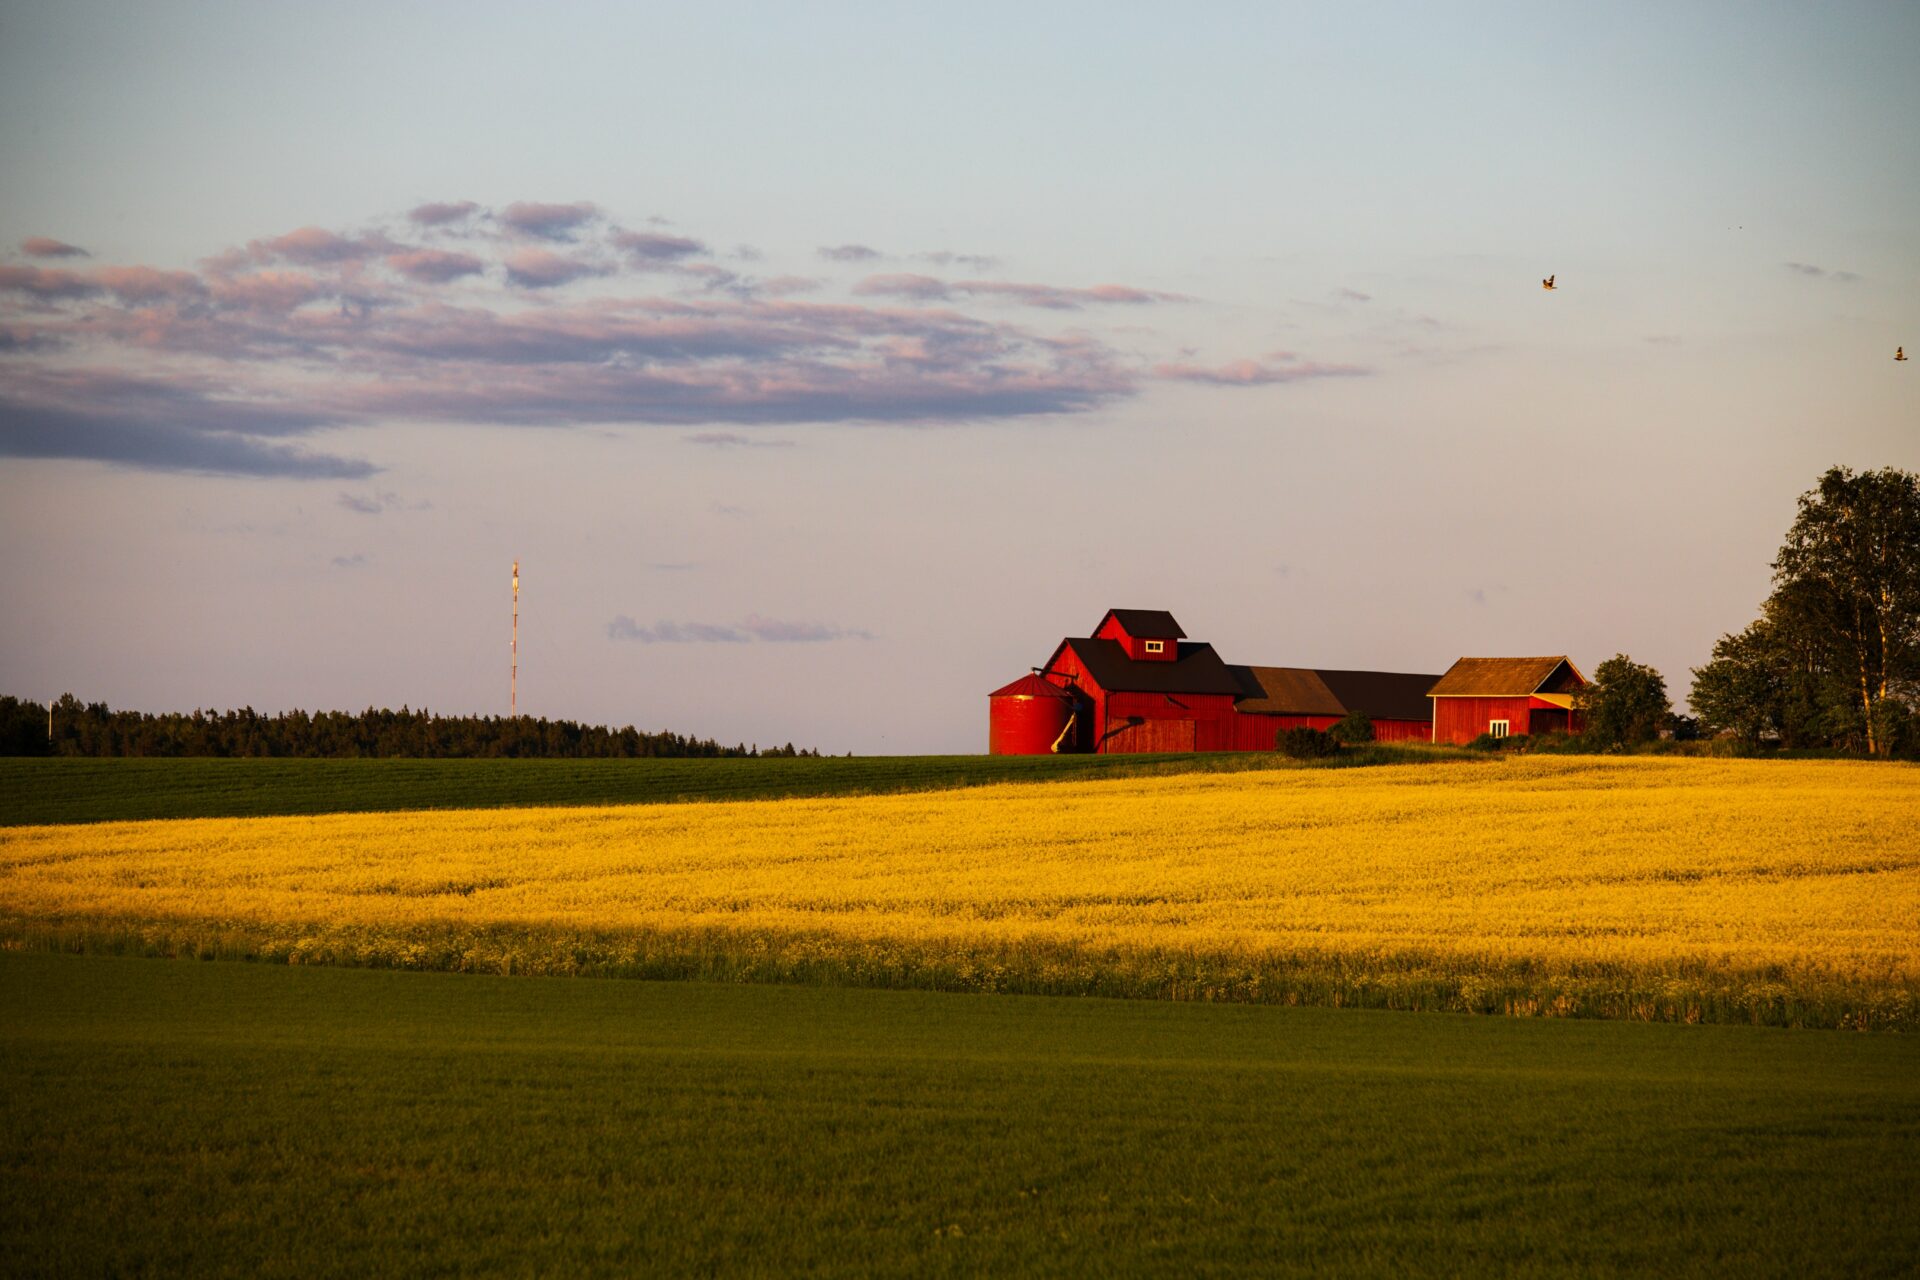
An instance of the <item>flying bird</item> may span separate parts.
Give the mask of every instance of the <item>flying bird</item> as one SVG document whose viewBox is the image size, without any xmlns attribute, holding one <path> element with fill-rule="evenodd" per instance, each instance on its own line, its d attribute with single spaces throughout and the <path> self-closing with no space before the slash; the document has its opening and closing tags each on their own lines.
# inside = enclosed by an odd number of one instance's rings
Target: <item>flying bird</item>
<svg viewBox="0 0 1920 1280">
<path fill-rule="evenodd" d="M 1905 356 L 1903 347 L 1897 347 L 1894 359 L 1897 361 L 1903 362 L 1909 359 Z"/>
<path fill-rule="evenodd" d="M 1542 280 L 1542 287 L 1546 290 L 1553 290 L 1557 287 L 1555 283 L 1556 275 L 1550 275 Z"/>
</svg>

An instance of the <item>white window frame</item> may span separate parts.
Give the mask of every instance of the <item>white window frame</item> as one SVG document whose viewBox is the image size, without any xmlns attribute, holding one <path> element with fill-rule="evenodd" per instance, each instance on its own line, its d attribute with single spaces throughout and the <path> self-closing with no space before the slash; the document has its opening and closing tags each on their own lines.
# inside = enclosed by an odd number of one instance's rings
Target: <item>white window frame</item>
<svg viewBox="0 0 1920 1280">
<path fill-rule="evenodd" d="M 1164 641 L 1160 640 L 1144 640 L 1144 651 L 1147 653 L 1164 653 Z"/>
<path fill-rule="evenodd" d="M 1488 730 L 1489 735 L 1497 739 L 1510 737 L 1510 719 L 1495 719 L 1489 721 Z"/>
</svg>

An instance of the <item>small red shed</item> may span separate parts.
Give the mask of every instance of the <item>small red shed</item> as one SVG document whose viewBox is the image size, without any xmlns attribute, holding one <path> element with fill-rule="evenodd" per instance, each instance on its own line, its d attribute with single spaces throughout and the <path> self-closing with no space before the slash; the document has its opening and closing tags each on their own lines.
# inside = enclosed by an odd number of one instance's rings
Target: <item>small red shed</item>
<svg viewBox="0 0 1920 1280">
<path fill-rule="evenodd" d="M 1467 743 L 1484 733 L 1499 737 L 1527 734 L 1579 732 L 1583 728 L 1580 713 L 1573 708 L 1573 696 L 1589 683 L 1567 656 L 1515 658 L 1459 658 L 1429 691 L 1432 707 L 1433 743 Z"/>
</svg>

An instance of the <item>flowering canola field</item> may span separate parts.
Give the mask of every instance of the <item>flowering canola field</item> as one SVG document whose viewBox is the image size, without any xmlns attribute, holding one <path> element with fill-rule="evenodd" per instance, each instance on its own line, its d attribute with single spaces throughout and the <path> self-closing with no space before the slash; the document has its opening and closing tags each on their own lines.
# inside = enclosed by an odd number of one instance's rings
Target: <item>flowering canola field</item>
<svg viewBox="0 0 1920 1280">
<path fill-rule="evenodd" d="M 904 795 L 663 806 L 427 812 L 98 824 L 0 829 L 0 943 L 465 970 L 795 981 L 1641 1018 L 1920 1029 L 1920 769 L 1863 763 L 1528 757 L 1477 766 L 1275 771 L 996 787 Z"/>
</svg>

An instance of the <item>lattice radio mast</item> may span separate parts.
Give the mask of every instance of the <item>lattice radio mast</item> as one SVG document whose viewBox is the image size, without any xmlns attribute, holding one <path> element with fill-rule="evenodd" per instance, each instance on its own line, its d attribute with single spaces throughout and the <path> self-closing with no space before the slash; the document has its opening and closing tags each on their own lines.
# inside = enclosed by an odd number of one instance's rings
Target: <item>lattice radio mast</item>
<svg viewBox="0 0 1920 1280">
<path fill-rule="evenodd" d="M 512 574 L 512 619 L 510 683 L 510 717 L 517 719 L 517 637 L 518 599 L 520 580 L 517 558 L 513 563 Z"/>
</svg>

